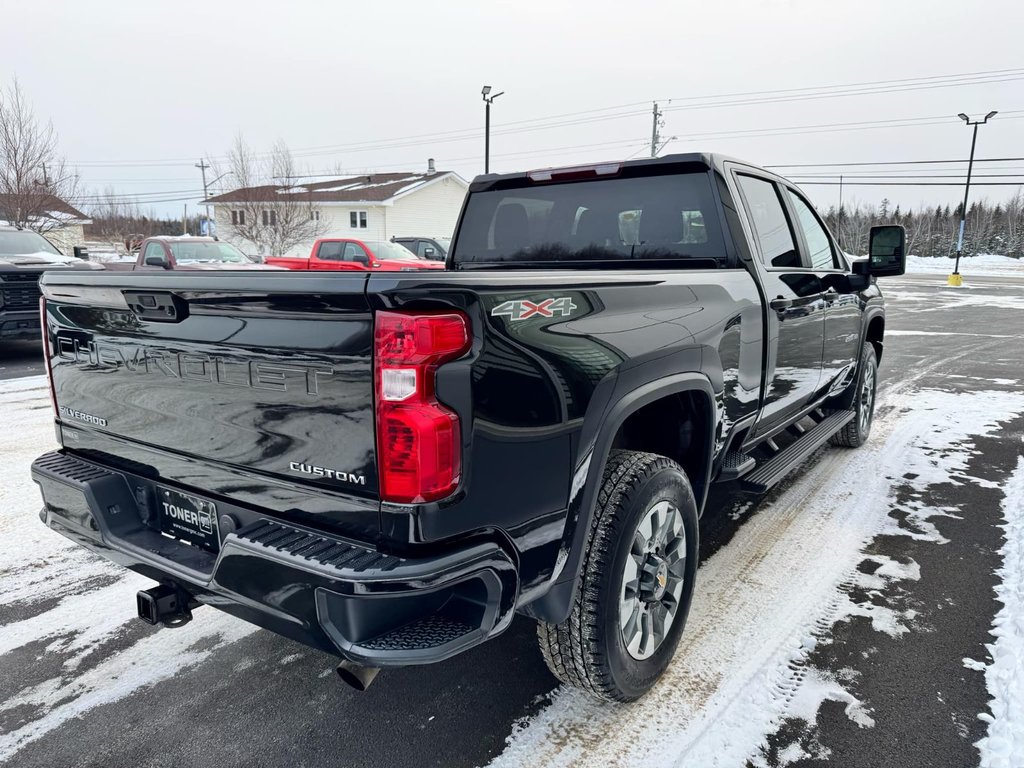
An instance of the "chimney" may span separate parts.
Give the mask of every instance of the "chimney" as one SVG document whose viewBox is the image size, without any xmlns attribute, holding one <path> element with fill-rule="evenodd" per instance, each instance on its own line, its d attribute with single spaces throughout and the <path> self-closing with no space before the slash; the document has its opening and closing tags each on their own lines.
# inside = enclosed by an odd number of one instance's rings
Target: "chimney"
<svg viewBox="0 0 1024 768">
<path fill-rule="evenodd" d="M 434 158 L 428 158 L 428 164 L 427 175 L 430 176 L 435 174 L 436 172 L 435 166 L 435 162 Z"/>
</svg>

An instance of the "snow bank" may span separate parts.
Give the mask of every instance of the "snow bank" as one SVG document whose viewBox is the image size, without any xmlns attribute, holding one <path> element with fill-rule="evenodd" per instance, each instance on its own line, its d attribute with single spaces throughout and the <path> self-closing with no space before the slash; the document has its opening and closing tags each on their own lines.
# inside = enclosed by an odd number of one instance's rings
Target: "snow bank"
<svg viewBox="0 0 1024 768">
<path fill-rule="evenodd" d="M 1004 565 L 996 572 L 1000 581 L 995 590 L 1002 607 L 997 613 L 992 632 L 996 639 L 994 643 L 987 646 L 994 661 L 985 670 L 987 688 L 993 699 L 990 705 L 991 715 L 984 713 L 978 716 L 989 723 L 987 736 L 978 742 L 981 757 L 980 768 L 1018 768 L 1024 765 L 1024 457 L 1019 457 L 1017 468 L 1004 488 L 1005 496 L 1002 507 L 1005 522 L 1003 526 L 1005 540 L 1001 551 Z"/>
<path fill-rule="evenodd" d="M 965 275 L 988 276 L 1000 276 L 1015 275 L 1024 276 L 1024 260 L 1001 255 L 989 254 L 978 254 L 980 255 L 962 257 L 960 263 L 960 272 Z M 933 258 L 912 255 L 907 258 L 906 270 L 907 274 L 924 273 L 948 274 L 953 271 L 955 259 L 939 257 Z"/>
</svg>

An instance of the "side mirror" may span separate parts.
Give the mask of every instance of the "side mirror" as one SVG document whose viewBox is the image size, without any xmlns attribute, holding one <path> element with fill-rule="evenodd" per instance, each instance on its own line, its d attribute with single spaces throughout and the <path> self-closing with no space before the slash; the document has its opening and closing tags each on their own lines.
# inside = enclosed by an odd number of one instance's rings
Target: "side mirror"
<svg viewBox="0 0 1024 768">
<path fill-rule="evenodd" d="M 435 255 L 435 249 L 432 247 L 426 246 L 423 252 L 424 258 L 429 259 L 433 259 Z"/>
<path fill-rule="evenodd" d="M 877 277 L 904 275 L 906 260 L 906 234 L 903 226 L 894 225 L 872 226 L 869 236 L 869 250 L 868 269 L 870 274 Z"/>
<path fill-rule="evenodd" d="M 165 269 L 169 269 L 170 265 L 165 255 L 153 255 L 145 257 L 144 262 L 145 266 L 157 267 Z"/>
</svg>

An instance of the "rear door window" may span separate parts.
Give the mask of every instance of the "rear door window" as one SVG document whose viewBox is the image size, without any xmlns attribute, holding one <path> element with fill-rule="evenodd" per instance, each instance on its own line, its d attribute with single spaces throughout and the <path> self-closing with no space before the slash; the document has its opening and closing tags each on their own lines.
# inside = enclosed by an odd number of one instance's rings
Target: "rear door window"
<svg viewBox="0 0 1024 768">
<path fill-rule="evenodd" d="M 749 217 L 754 229 L 763 263 L 768 267 L 781 268 L 799 268 L 803 266 L 786 214 L 774 183 L 767 180 L 739 173 L 737 177 L 744 196 Z"/>
<path fill-rule="evenodd" d="M 725 261 L 727 256 L 710 179 L 706 171 L 680 172 L 608 178 L 590 178 L 562 183 L 537 183 L 516 179 L 498 183 L 494 189 L 470 193 L 452 260 L 461 263 L 478 263 L 520 261 L 596 261 L 657 259 Z"/>
<path fill-rule="evenodd" d="M 839 267 L 830 237 L 811 206 L 800 196 L 787 188 L 786 193 L 796 215 L 796 219 L 805 239 L 812 268 L 825 270 L 834 269 Z"/>
</svg>

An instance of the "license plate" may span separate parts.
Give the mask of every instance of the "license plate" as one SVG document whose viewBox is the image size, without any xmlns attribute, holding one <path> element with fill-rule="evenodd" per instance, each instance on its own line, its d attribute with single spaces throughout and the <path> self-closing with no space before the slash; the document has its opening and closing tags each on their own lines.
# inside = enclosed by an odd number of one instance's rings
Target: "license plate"
<svg viewBox="0 0 1024 768">
<path fill-rule="evenodd" d="M 161 532 L 176 538 L 215 552 L 219 549 L 219 537 L 216 507 L 212 502 L 168 488 L 158 487 L 160 528 Z"/>
</svg>

